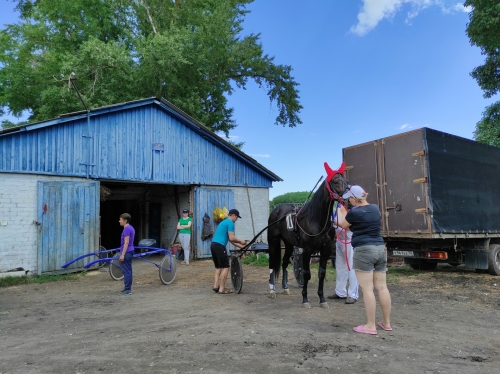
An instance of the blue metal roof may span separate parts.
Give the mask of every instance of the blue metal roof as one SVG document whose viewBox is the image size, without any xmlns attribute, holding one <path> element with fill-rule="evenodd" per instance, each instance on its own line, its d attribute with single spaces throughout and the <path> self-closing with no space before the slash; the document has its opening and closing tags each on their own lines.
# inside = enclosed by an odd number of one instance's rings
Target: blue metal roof
<svg viewBox="0 0 500 374">
<path fill-rule="evenodd" d="M 189 184 L 238 186 L 271 187 L 273 181 L 282 181 L 279 177 L 215 134 L 206 127 L 164 99 L 149 98 L 65 115 L 46 121 L 0 131 L 0 172 L 10 172 L 78 176 L 99 179 L 176 184 Z"/>
</svg>

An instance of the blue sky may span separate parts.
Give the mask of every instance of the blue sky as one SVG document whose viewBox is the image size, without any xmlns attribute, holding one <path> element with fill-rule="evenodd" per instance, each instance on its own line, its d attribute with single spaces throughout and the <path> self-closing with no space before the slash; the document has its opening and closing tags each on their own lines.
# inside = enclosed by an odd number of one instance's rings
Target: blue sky
<svg viewBox="0 0 500 374">
<path fill-rule="evenodd" d="M 243 34 L 260 33 L 265 53 L 275 57 L 275 63 L 291 65 L 300 90 L 303 124 L 293 128 L 273 125 L 278 110 L 271 105 L 264 89 L 251 84 L 244 90 L 237 90 L 229 99 L 239 125 L 231 134 L 234 140 L 246 142 L 242 150 L 282 178 L 284 182 L 275 183 L 270 192 L 270 197 L 293 191 L 309 191 L 324 172 L 323 162 L 327 161 L 334 169 L 342 162 L 342 148 L 425 126 L 467 138 L 472 138 L 474 129 L 485 107 L 494 100 L 484 99 L 481 91 L 469 73 L 484 60 L 478 48 L 471 46 L 465 32 L 468 16 L 467 10 L 457 0 L 318 0 L 314 1 L 292 0 L 257 0 L 248 7 L 251 12 L 246 18 Z M 0 24 L 16 22 L 18 16 L 12 11 L 13 2 L 1 0 Z"/>
</svg>

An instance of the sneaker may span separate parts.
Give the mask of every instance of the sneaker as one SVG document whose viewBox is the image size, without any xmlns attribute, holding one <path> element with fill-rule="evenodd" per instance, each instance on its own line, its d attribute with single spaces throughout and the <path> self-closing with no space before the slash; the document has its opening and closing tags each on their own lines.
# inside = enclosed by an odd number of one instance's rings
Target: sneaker
<svg viewBox="0 0 500 374">
<path fill-rule="evenodd" d="M 121 293 L 121 295 L 125 296 L 128 295 L 132 295 L 132 291 L 130 290 L 123 290 Z"/>
<path fill-rule="evenodd" d="M 345 304 L 353 304 L 358 300 L 351 297 L 347 297 L 345 301 Z"/>
<path fill-rule="evenodd" d="M 189 266 L 189 261 L 185 261 L 185 263 L 184 261 L 185 265 Z"/>
<path fill-rule="evenodd" d="M 346 299 L 346 297 L 341 297 L 336 294 L 329 296 L 326 297 L 329 299 Z"/>
<path fill-rule="evenodd" d="M 181 264 L 186 264 L 186 261 L 182 261 Z"/>
</svg>

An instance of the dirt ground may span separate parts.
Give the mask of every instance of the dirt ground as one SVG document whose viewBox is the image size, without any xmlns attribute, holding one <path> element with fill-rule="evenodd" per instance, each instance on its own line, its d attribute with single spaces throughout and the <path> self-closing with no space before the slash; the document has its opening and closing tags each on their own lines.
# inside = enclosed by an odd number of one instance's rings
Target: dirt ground
<svg viewBox="0 0 500 374">
<path fill-rule="evenodd" d="M 445 265 L 434 271 L 399 277 L 399 281 L 389 284 L 393 302 L 393 332 L 379 331 L 377 337 L 354 333 L 352 327 L 365 322 L 362 298 L 351 306 L 337 300 L 330 303 L 330 309 L 320 308 L 316 292 L 317 282 L 314 277 L 310 291 L 311 310 L 302 308 L 300 289 L 293 285 L 291 296 L 280 295 L 276 300 L 268 297 L 267 268 L 244 266 L 245 279 L 242 294 L 218 295 L 212 291 L 213 264 L 209 260 L 194 262 L 190 267 L 179 265 L 176 281 L 166 287 L 160 283 L 156 266 L 135 259 L 133 296 L 119 296 L 123 283 L 112 280 L 104 269 L 90 272 L 77 280 L 0 288 L 0 373 L 248 373 L 472 373 L 500 373 L 500 278 Z M 330 279 L 326 286 L 326 294 L 332 294 L 335 280 Z"/>
</svg>

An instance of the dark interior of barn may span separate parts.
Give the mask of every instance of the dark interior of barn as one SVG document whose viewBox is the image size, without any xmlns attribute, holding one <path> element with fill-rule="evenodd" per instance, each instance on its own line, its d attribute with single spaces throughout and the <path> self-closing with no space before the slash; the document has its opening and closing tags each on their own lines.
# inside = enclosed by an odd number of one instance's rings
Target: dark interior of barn
<svg viewBox="0 0 500 374">
<path fill-rule="evenodd" d="M 138 245 L 139 241 L 146 238 L 156 240 L 155 247 L 167 248 L 175 241 L 177 234 L 176 226 L 181 211 L 188 203 L 190 188 L 185 186 L 140 184 L 112 182 L 101 182 L 100 195 L 100 245 L 108 249 L 119 248 L 122 228 L 119 224 L 119 218 L 122 213 L 129 213 L 132 218 L 130 223 L 134 228 L 136 233 L 134 245 Z"/>
</svg>

